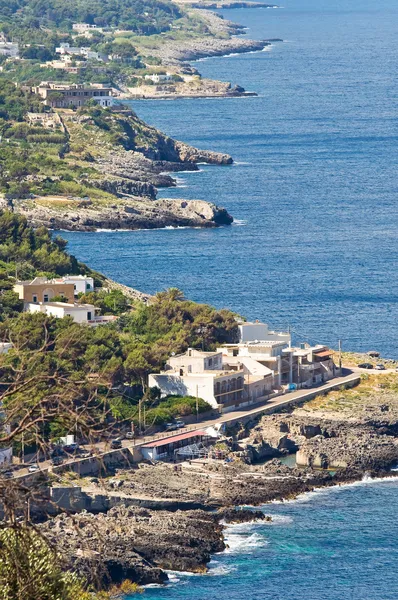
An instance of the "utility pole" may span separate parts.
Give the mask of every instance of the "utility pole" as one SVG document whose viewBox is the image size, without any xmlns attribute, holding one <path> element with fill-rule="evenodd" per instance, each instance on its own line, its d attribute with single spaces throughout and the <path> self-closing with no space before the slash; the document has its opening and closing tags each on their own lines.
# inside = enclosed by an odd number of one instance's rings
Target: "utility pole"
<svg viewBox="0 0 398 600">
<path fill-rule="evenodd" d="M 339 339 L 339 344 L 338 342 L 339 350 L 339 364 L 340 376 L 342 373 L 342 346 L 341 339 Z"/>
<path fill-rule="evenodd" d="M 198 423 L 199 408 L 198 399 L 198 385 L 196 385 L 196 419 Z"/>
<path fill-rule="evenodd" d="M 142 397 L 139 401 L 139 432 L 141 435 L 142 431 L 142 424 L 141 417 L 142 401 Z"/>
<path fill-rule="evenodd" d="M 24 437 L 24 433 L 22 433 L 21 443 L 22 445 L 22 453 L 21 455 L 22 459 L 22 463 L 26 462 L 25 461 L 25 450 Z"/>
</svg>

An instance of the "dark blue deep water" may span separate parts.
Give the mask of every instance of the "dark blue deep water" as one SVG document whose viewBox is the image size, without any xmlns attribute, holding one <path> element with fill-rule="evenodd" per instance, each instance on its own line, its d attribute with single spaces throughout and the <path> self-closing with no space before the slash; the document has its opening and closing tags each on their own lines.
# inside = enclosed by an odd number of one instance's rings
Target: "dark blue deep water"
<svg viewBox="0 0 398 600">
<path fill-rule="evenodd" d="M 282 37 L 286 42 L 274 45 L 271 51 L 202 61 L 197 65 L 205 76 L 233 81 L 261 94 L 256 98 L 161 101 L 134 101 L 133 106 L 141 117 L 173 136 L 201 147 L 231 153 L 237 162 L 233 167 L 203 167 L 202 173 L 180 174 L 181 186 L 175 190 L 163 190 L 160 195 L 204 199 L 226 206 L 236 219 L 236 225 L 211 231 L 191 229 L 88 234 L 67 233 L 71 251 L 93 267 L 125 283 L 152 293 L 168 286 L 180 287 L 193 299 L 231 308 L 250 318 L 261 318 L 276 327 L 292 327 L 302 339 L 334 345 L 342 337 L 344 349 L 362 350 L 379 349 L 384 355 L 398 357 L 397 339 L 398 295 L 398 223 L 397 80 L 398 2 L 394 0 L 285 0 L 283 10 L 247 9 L 224 11 L 225 16 L 248 26 L 248 35 L 258 38 Z"/>
<path fill-rule="evenodd" d="M 264 512 L 273 516 L 272 524 L 247 524 L 230 528 L 226 534 L 230 549 L 214 557 L 208 575 L 190 576 L 176 573 L 171 576 L 171 583 L 167 587 L 147 589 L 143 597 L 147 600 L 396 600 L 398 596 L 398 583 L 395 577 L 398 553 L 398 481 L 368 482 L 306 494 L 293 503 L 265 505 Z"/>
</svg>

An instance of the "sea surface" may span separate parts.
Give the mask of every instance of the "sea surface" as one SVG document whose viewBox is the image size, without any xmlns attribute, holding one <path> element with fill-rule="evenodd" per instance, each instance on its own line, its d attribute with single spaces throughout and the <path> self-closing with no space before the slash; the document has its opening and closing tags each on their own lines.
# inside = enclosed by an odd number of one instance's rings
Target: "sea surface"
<svg viewBox="0 0 398 600">
<path fill-rule="evenodd" d="M 171 583 L 166 586 L 146 588 L 143 598 L 147 600 L 396 600 L 398 596 L 398 582 L 395 575 L 398 555 L 398 479 L 392 480 L 368 481 L 339 488 L 324 489 L 306 494 L 291 502 L 271 504 L 263 507 L 264 512 L 272 516 L 272 524 L 260 522 L 229 527 L 225 536 L 230 549 L 214 556 L 207 575 L 170 574 Z"/>
<path fill-rule="evenodd" d="M 225 206 L 235 218 L 235 225 L 214 230 L 182 229 L 131 232 L 65 233 L 71 252 L 95 268 L 124 283 L 151 293 L 175 285 L 193 299 L 231 308 L 251 319 L 259 318 L 278 328 L 292 327 L 297 339 L 337 346 L 340 337 L 346 350 L 380 350 L 384 355 L 398 358 L 398 248 L 397 53 L 398 1 L 392 0 L 284 0 L 282 9 L 240 9 L 223 11 L 224 16 L 248 26 L 248 35 L 254 38 L 284 38 L 269 51 L 204 60 L 196 64 L 204 76 L 232 81 L 259 93 L 259 97 L 240 99 L 209 99 L 131 102 L 138 115 L 173 136 L 202 148 L 230 153 L 237 162 L 229 167 L 201 166 L 201 173 L 179 173 L 179 188 L 160 192 L 162 197 L 201 198 Z"/>
</svg>

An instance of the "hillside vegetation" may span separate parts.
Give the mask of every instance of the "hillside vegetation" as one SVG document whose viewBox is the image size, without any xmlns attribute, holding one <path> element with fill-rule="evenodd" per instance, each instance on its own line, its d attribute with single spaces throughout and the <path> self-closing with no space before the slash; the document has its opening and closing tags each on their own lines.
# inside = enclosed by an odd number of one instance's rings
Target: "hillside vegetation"
<svg viewBox="0 0 398 600">
<path fill-rule="evenodd" d="M 164 31 L 169 29 L 171 21 L 180 17 L 180 11 L 176 5 L 165 0 L 27 0 L 0 0 L 0 21 L 7 25 L 9 31 L 17 35 L 24 30 L 31 30 L 48 28 L 54 30 L 68 31 L 72 29 L 72 24 L 79 22 L 94 24 L 100 27 L 116 27 L 137 32 L 142 35 L 147 35 Z"/>
</svg>

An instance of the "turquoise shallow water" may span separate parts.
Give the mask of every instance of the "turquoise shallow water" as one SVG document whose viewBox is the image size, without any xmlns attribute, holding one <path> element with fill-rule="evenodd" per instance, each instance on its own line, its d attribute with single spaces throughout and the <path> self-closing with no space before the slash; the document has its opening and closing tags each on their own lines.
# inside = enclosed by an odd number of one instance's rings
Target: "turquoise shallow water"
<svg viewBox="0 0 398 600">
<path fill-rule="evenodd" d="M 395 600 L 398 596 L 398 583 L 395 576 L 398 553 L 398 480 L 379 482 L 364 482 L 344 487 L 318 491 L 301 496 L 298 500 L 283 504 L 270 504 L 263 509 L 274 518 L 271 524 L 258 523 L 235 526 L 228 529 L 227 539 L 231 549 L 215 556 L 210 565 L 209 574 L 196 576 L 173 573 L 169 586 L 145 589 L 144 600 L 265 600 Z"/>
<path fill-rule="evenodd" d="M 161 191 L 162 196 L 209 199 L 227 207 L 237 220 L 233 226 L 208 232 L 194 229 L 87 234 L 66 232 L 71 251 L 94 267 L 129 285 L 151 292 L 170 286 L 180 286 L 190 298 L 232 308 L 251 318 L 262 318 L 276 327 L 291 325 L 301 339 L 335 345 L 340 337 L 346 349 L 368 350 L 378 348 L 386 355 L 398 357 L 397 340 L 398 297 L 397 202 L 398 181 L 396 51 L 398 12 L 397 0 L 285 0 L 281 10 L 248 9 L 224 11 L 225 16 L 249 26 L 248 35 L 258 38 L 282 37 L 286 43 L 275 44 L 271 51 L 207 60 L 197 64 L 205 76 L 235 81 L 260 94 L 258 98 L 160 101 L 136 101 L 131 104 L 140 116 L 169 134 L 200 147 L 229 152 L 236 158 L 236 165 L 224 168 L 204 166 L 202 173 L 179 174 L 180 188 Z"/>
</svg>

